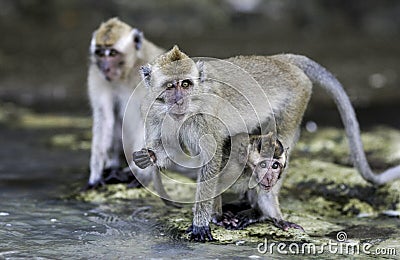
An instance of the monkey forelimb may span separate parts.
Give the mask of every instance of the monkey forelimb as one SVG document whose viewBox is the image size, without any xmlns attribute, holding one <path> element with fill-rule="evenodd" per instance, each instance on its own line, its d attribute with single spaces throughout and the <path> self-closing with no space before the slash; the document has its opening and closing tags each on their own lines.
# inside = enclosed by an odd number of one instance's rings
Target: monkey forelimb
<svg viewBox="0 0 400 260">
<path fill-rule="evenodd" d="M 144 148 L 139 151 L 134 152 L 132 157 L 133 159 L 133 161 L 139 168 L 144 169 L 152 165 L 156 162 L 156 157 L 153 151 L 149 149 L 145 148 Z"/>
</svg>

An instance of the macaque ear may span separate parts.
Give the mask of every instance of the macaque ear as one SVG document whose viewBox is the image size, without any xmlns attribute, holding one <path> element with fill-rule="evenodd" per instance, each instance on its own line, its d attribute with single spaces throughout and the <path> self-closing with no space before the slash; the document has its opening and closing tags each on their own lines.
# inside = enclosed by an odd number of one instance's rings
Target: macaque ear
<svg viewBox="0 0 400 260">
<path fill-rule="evenodd" d="M 259 154 L 261 151 L 262 138 L 260 137 L 255 137 L 253 141 L 250 149 L 252 150 L 250 151 L 257 151 Z"/>
<path fill-rule="evenodd" d="M 264 135 L 261 136 L 261 147 L 260 152 L 261 156 L 265 157 L 269 157 L 275 154 L 277 148 L 275 142 L 276 138 L 273 133 L 274 132 L 269 132 L 268 134 Z"/>
<path fill-rule="evenodd" d="M 135 28 L 134 30 L 133 28 L 133 40 L 136 51 L 137 50 L 141 49 L 143 41 L 143 32 Z"/>
<path fill-rule="evenodd" d="M 247 164 L 249 152 L 249 145 L 243 146 L 242 144 L 239 148 L 238 153 L 238 160 L 240 164 Z"/>
<path fill-rule="evenodd" d="M 145 66 L 141 66 L 140 71 L 141 76 L 144 81 L 146 87 L 150 88 L 150 84 L 152 68 L 151 65 L 143 65 Z"/>
<path fill-rule="evenodd" d="M 276 158 L 280 158 L 282 156 L 286 156 L 287 150 L 286 148 L 285 150 L 282 144 L 279 139 L 276 139 L 275 144 L 275 148 L 274 157 Z"/>
<path fill-rule="evenodd" d="M 288 159 L 288 153 L 289 147 L 285 148 L 284 147 L 284 151 L 282 155 L 284 163 L 283 162 L 283 167 L 284 169 L 287 165 Z"/>
<path fill-rule="evenodd" d="M 96 49 L 96 40 L 95 35 L 96 37 L 96 32 L 97 31 L 93 32 L 91 41 L 90 46 L 90 54 L 94 54 Z"/>
<path fill-rule="evenodd" d="M 205 73 L 204 69 L 205 65 L 204 66 L 204 61 L 199 60 L 199 61 L 196 62 L 196 65 L 199 72 L 199 79 L 202 84 L 205 80 Z"/>
</svg>

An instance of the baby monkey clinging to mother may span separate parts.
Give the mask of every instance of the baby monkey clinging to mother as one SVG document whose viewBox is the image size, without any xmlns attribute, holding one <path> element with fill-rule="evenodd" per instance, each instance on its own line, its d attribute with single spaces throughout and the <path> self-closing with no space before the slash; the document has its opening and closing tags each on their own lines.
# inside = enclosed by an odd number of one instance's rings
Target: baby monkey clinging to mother
<svg viewBox="0 0 400 260">
<path fill-rule="evenodd" d="M 274 209 L 279 211 L 279 204 L 265 204 L 265 200 L 268 201 L 268 197 L 279 191 L 279 187 L 274 187 L 281 178 L 286 165 L 288 148 L 284 148 L 281 142 L 271 133 L 264 135 L 252 135 L 248 137 L 247 134 L 239 134 L 233 137 L 236 147 L 230 147 L 231 153 L 238 155 L 237 159 L 228 171 L 219 178 L 220 182 L 234 182 L 230 189 L 239 194 L 239 198 L 232 203 L 226 204 L 221 206 L 221 200 L 220 196 L 216 198 L 213 222 L 228 229 L 242 229 L 251 224 L 262 221 L 269 217 L 262 212 Z M 278 219 L 271 218 L 276 226 L 285 230 L 292 228 L 300 229 L 304 231 L 302 227 L 294 223 Z M 237 174 L 229 174 L 232 172 L 239 171 L 243 168 L 243 172 L 237 179 Z M 230 155 L 224 152 L 225 156 Z M 233 176 L 234 180 L 230 180 Z"/>
</svg>

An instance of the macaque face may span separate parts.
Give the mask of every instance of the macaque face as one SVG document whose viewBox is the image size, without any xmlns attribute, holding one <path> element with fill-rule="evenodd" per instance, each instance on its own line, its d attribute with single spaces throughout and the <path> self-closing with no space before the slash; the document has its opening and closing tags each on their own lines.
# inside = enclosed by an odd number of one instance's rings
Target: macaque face
<svg viewBox="0 0 400 260">
<path fill-rule="evenodd" d="M 111 82 L 120 79 L 123 70 L 124 60 L 124 56 L 122 53 L 110 46 L 105 46 L 97 45 L 94 52 L 96 64 L 100 70 L 103 74 L 106 80 Z"/>
<path fill-rule="evenodd" d="M 196 63 L 185 54 L 179 50 L 178 46 L 174 46 L 171 50 L 157 58 L 153 64 L 141 67 L 140 71 L 144 80 L 145 86 L 149 88 L 160 112 L 169 114 L 171 118 L 178 121 L 182 121 L 188 114 L 193 112 L 197 108 L 190 102 L 197 100 L 193 93 L 199 92 L 199 86 L 200 82 L 203 82 L 203 64 L 205 63 L 199 61 Z"/>
<path fill-rule="evenodd" d="M 179 120 L 183 119 L 188 112 L 189 108 L 190 100 L 189 96 L 193 87 L 194 83 L 192 79 L 188 78 L 186 79 L 172 80 L 166 81 L 163 85 L 164 90 L 160 96 L 161 96 L 165 103 L 167 107 L 168 114 L 175 120 Z"/>
<path fill-rule="evenodd" d="M 276 184 L 280 179 L 286 165 L 287 155 L 287 149 L 284 148 L 280 140 L 273 138 L 273 135 L 269 134 L 267 135 L 261 136 L 254 140 L 252 144 L 248 146 L 248 160 L 247 164 L 252 170 L 252 177 L 260 188 L 266 191 L 270 191 Z M 267 154 L 271 153 L 267 151 L 272 148 L 274 148 L 274 153 L 272 158 Z"/>
<path fill-rule="evenodd" d="M 277 182 L 280 178 L 284 168 L 284 164 L 278 159 L 273 158 L 272 160 L 268 159 L 262 160 L 258 163 L 254 169 L 254 174 L 257 182 L 260 188 L 264 190 L 269 191 Z"/>
</svg>

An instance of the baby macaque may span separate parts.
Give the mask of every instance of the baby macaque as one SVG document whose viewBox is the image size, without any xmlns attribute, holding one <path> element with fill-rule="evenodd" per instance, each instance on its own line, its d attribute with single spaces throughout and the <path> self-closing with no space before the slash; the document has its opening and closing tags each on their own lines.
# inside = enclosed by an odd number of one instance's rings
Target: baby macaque
<svg viewBox="0 0 400 260">
<path fill-rule="evenodd" d="M 239 202 L 226 204 L 222 206 L 222 212 L 219 208 L 220 198 L 216 199 L 216 211 L 213 218 L 213 222 L 228 229 L 242 229 L 251 224 L 268 219 L 272 220 L 276 226 L 285 230 L 289 228 L 295 228 L 303 230 L 301 226 L 287 221 L 270 218 L 264 214 L 261 208 L 270 208 L 274 211 L 279 211 L 279 203 L 268 203 L 268 199 L 264 200 L 261 198 L 270 196 L 269 193 L 274 193 L 279 190 L 280 185 L 273 189 L 281 177 L 287 161 L 287 152 L 288 148 L 284 148 L 282 144 L 278 139 L 274 138 L 273 133 L 266 135 L 251 135 L 248 140 L 247 134 L 240 134 L 233 137 L 237 141 L 231 142 L 238 144 L 239 149 L 231 148 L 231 151 L 235 152 L 239 155 L 238 166 L 244 165 L 244 171 L 232 186 L 232 190 L 239 194 Z M 222 176 L 221 181 L 230 181 Z M 258 203 L 266 203 L 261 205 Z"/>
</svg>

